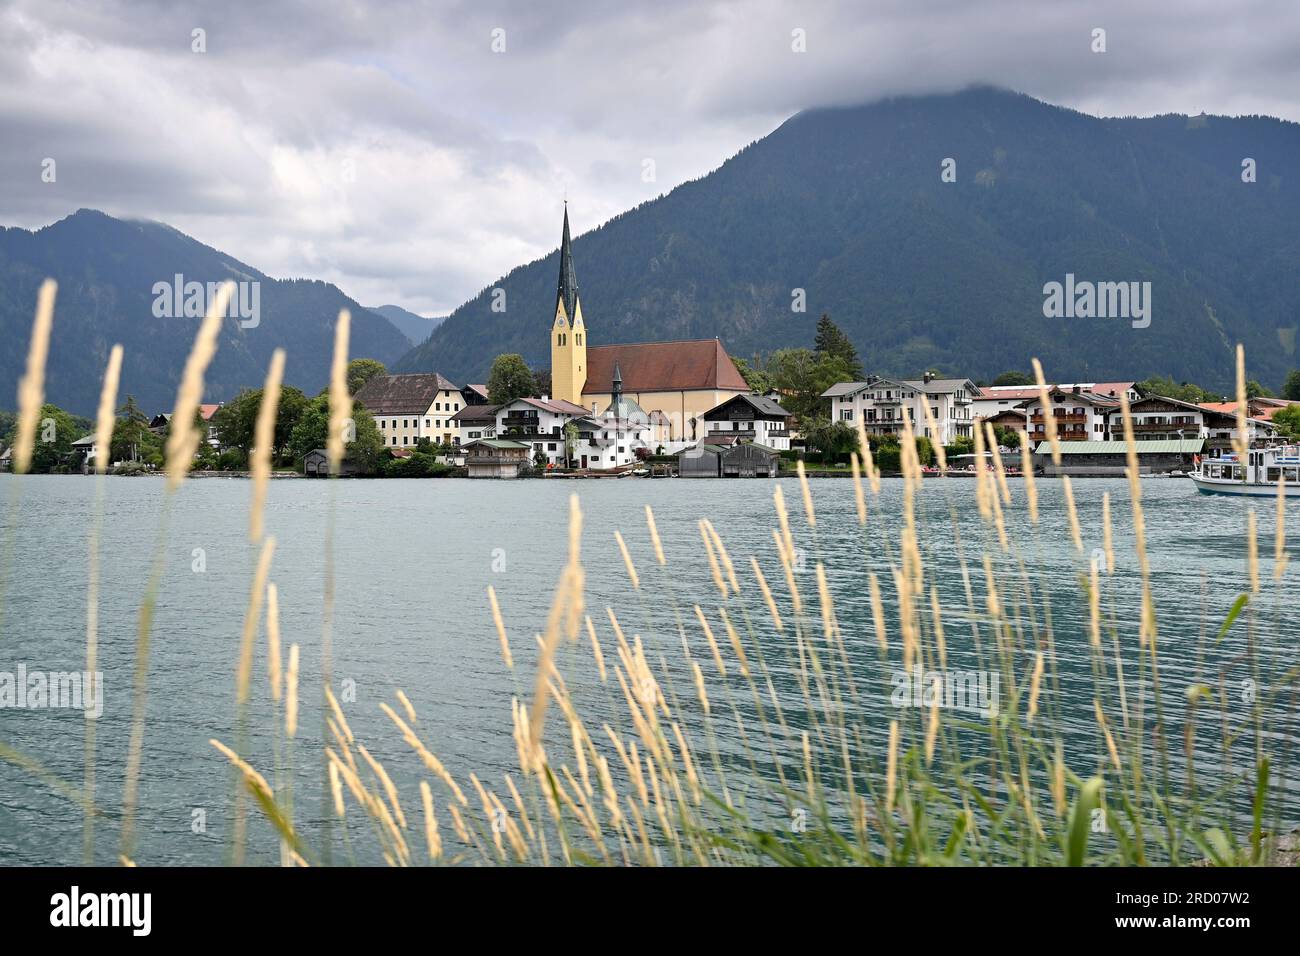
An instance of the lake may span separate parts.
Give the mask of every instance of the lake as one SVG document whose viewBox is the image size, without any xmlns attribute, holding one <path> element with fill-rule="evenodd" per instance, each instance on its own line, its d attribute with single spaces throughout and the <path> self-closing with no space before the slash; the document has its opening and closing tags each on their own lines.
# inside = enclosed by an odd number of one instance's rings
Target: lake
<svg viewBox="0 0 1300 956">
<path fill-rule="evenodd" d="M 683 610 L 718 603 L 697 520 L 710 518 L 733 558 L 751 609 L 761 611 L 748 558 L 755 555 L 778 595 L 785 591 L 773 541 L 773 487 L 783 486 L 803 564 L 801 588 L 816 620 L 815 561 L 824 560 L 848 650 L 863 667 L 877 666 L 866 574 L 874 569 L 890 597 L 887 550 L 897 538 L 902 482 L 886 478 L 864 533 L 857 525 L 852 484 L 847 478 L 811 481 L 818 526 L 806 527 L 797 480 L 271 481 L 265 527 L 278 540 L 271 575 L 279 590 L 283 642 L 301 644 L 302 681 L 296 798 L 298 822 L 310 837 L 320 826 L 320 652 L 327 516 L 333 511 L 337 557 L 332 675 L 354 733 L 393 771 L 409 813 L 418 814 L 417 763 L 378 707 L 402 688 L 419 714 L 421 735 L 455 775 L 496 779 L 517 765 L 510 721 L 512 694 L 531 700 L 536 645 L 567 551 L 569 495 L 581 497 L 587 606 L 613 658 L 606 606 L 689 695 L 677 627 Z M 231 771 L 207 740 L 236 744 L 235 671 L 243 615 L 256 556 L 247 532 L 248 481 L 203 477 L 186 482 L 173 500 L 155 621 L 136 858 L 146 864 L 218 864 L 229 836 Z M 96 479 L 83 476 L 0 477 L 2 592 L 0 672 L 81 670 L 84 666 L 88 534 L 95 520 Z M 1161 642 L 1162 680 L 1173 722 L 1184 705 L 1183 689 L 1197 678 L 1197 640 L 1212 645 L 1214 670 L 1198 679 L 1218 685 L 1217 667 L 1247 647 L 1241 624 L 1214 646 L 1214 633 L 1247 583 L 1245 552 L 1247 501 L 1199 496 L 1186 479 L 1160 478 L 1141 481 Z M 1084 542 L 1083 556 L 1072 545 L 1059 481 L 1038 480 L 1041 526 L 1031 531 L 1018 482 L 1006 518 L 1026 565 L 999 557 L 998 576 L 1009 588 L 1022 573 L 1042 592 L 1060 657 L 1062 720 L 1081 773 L 1098 753 L 1080 576 L 1101 540 L 1101 494 L 1111 493 L 1117 567 L 1105 590 L 1130 654 L 1135 654 L 1140 595 L 1126 482 L 1082 479 L 1074 484 Z M 98 802 L 107 815 L 97 828 L 96 861 L 114 862 L 129 727 L 136 622 L 164 507 L 164 482 L 154 477 L 103 481 L 100 659 L 105 682 L 104 711 L 98 722 Z M 982 602 L 981 552 L 990 538 L 975 506 L 973 480 L 924 481 L 917 507 L 928 580 L 939 588 L 951 654 L 973 660 L 965 619 L 968 598 L 954 537 L 959 536 Z M 81 859 L 81 809 L 32 775 L 0 761 L 0 863 L 73 864 Z M 1278 586 L 1271 581 L 1275 503 L 1256 500 L 1264 591 L 1251 622 L 1261 670 L 1226 670 L 1225 693 L 1251 699 L 1296 662 L 1295 570 Z M 73 786 L 81 785 L 85 717 L 73 711 L 0 709 L 0 738 Z M 588 646 L 574 645 L 558 655 L 559 670 L 594 716 L 619 714 L 618 694 L 599 684 Z M 259 634 L 247 754 L 270 777 L 273 714 L 266 690 L 265 639 Z M 1266 745 L 1279 751 L 1297 736 L 1296 715 L 1285 701 L 1267 705 Z M 513 674 L 504 667 L 485 591 L 495 587 L 517 661 Z M 250 861 L 275 862 L 275 841 L 260 818 L 250 830 Z M 867 724 L 884 730 L 893 712 L 887 693 L 859 700 Z M 652 506 L 669 560 L 666 571 L 655 569 L 644 506 Z M 632 591 L 613 530 L 621 530 L 643 580 L 641 591 Z M 787 686 L 779 635 L 763 637 L 780 690 Z M 1291 502 L 1290 525 L 1300 538 L 1300 503 Z M 1207 743 L 1206 766 L 1216 767 L 1222 756 Z"/>
</svg>

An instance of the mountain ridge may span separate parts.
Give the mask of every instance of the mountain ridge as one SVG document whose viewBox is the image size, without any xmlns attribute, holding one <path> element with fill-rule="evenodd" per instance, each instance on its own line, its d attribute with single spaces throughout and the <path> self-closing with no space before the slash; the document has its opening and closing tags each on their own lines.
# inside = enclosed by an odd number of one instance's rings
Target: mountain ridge
<svg viewBox="0 0 1300 956">
<path fill-rule="evenodd" d="M 859 106 L 802 111 L 704 176 L 639 205 L 572 240 L 583 310 L 591 344 L 718 336 L 740 358 L 811 342 L 817 317 L 827 311 L 854 341 L 869 371 L 898 376 L 933 368 L 944 374 L 990 377 L 1040 357 L 1051 376 L 1076 380 L 1167 374 L 1221 388 L 1231 385 L 1235 342 L 1245 342 L 1252 377 L 1278 384 L 1294 364 L 1300 297 L 1290 280 L 1300 266 L 1300 191 L 1285 171 L 1300 167 L 1300 125 L 1268 117 L 1184 116 L 1100 118 L 998 88 L 974 87 L 949 95 L 894 97 Z M 494 354 L 519 351 L 532 365 L 547 365 L 557 251 L 512 270 L 463 305 L 395 366 L 400 371 L 438 370 L 454 378 L 482 376 Z M 1069 274 L 1088 281 L 1152 282 L 1153 322 L 1146 330 L 1112 319 L 1046 319 L 1043 286 Z M 1259 181 L 1243 184 L 1241 161 L 1255 159 Z M 492 289 L 505 289 L 506 312 L 492 312 Z M 956 160 L 956 183 L 940 180 L 945 158 Z M 790 311 L 795 289 L 805 290 L 806 312 Z"/>
</svg>

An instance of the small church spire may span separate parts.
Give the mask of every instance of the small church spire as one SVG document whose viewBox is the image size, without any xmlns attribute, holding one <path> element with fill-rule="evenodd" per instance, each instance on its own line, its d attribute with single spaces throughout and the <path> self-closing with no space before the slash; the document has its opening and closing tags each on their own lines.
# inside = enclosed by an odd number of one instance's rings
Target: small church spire
<svg viewBox="0 0 1300 956">
<path fill-rule="evenodd" d="M 618 404 L 622 396 L 622 384 L 621 369 L 618 363 L 616 362 L 611 385 L 611 398 L 613 404 Z"/>
<path fill-rule="evenodd" d="M 570 323 L 574 320 L 578 293 L 578 287 L 572 259 L 570 230 L 566 200 L 564 212 L 562 243 L 560 250 L 560 264 L 557 297 L 557 306 L 563 301 L 566 317 Z"/>
</svg>

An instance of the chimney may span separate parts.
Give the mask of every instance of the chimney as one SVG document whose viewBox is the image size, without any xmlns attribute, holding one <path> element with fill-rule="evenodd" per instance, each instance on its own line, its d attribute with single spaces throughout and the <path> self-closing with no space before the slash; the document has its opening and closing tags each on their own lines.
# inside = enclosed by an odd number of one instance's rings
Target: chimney
<svg viewBox="0 0 1300 956">
<path fill-rule="evenodd" d="M 548 402 L 549 398 L 547 394 L 542 394 L 540 397 L 540 401 L 544 402 Z"/>
<path fill-rule="evenodd" d="M 923 383 L 928 384 L 934 379 L 935 375 L 933 371 L 926 371 L 923 376 Z"/>
<path fill-rule="evenodd" d="M 1073 394 L 1077 395 L 1081 393 L 1081 385 L 1076 384 L 1072 388 Z"/>
</svg>

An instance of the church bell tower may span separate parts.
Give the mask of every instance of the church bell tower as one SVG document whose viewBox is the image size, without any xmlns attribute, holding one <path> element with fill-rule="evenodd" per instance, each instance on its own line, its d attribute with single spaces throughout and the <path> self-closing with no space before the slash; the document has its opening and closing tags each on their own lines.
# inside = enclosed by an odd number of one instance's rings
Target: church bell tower
<svg viewBox="0 0 1300 956">
<path fill-rule="evenodd" d="M 551 357 L 552 397 L 583 405 L 582 394 L 586 379 L 586 337 L 571 250 L 570 230 L 566 203 L 564 216 L 556 306 L 551 336 Z"/>
</svg>

